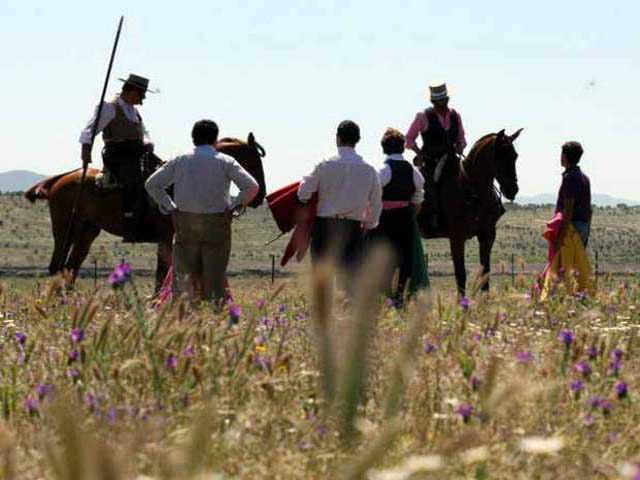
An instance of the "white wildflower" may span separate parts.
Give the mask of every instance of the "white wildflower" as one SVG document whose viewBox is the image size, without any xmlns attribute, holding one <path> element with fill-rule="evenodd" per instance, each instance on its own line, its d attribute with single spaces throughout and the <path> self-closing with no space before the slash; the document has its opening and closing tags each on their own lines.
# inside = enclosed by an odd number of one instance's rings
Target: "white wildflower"
<svg viewBox="0 0 640 480">
<path fill-rule="evenodd" d="M 534 454 L 552 454 L 557 452 L 563 448 L 564 444 L 562 437 L 543 437 L 535 436 L 533 437 L 527 437 L 522 439 L 520 443 L 520 449 L 523 451 Z"/>
<path fill-rule="evenodd" d="M 481 462 L 487 460 L 489 457 L 489 449 L 485 446 L 479 446 L 462 452 L 461 457 L 462 461 L 465 465 L 469 465 L 475 463 Z"/>
</svg>

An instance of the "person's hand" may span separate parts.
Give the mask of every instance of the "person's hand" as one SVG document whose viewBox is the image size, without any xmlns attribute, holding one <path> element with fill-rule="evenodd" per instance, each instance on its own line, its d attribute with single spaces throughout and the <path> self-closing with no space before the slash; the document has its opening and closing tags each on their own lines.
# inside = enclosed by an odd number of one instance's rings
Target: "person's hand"
<svg viewBox="0 0 640 480">
<path fill-rule="evenodd" d="M 81 158 L 83 163 L 83 167 L 86 168 L 86 166 L 92 162 L 91 153 L 91 145 L 85 144 L 82 145 Z"/>
</svg>

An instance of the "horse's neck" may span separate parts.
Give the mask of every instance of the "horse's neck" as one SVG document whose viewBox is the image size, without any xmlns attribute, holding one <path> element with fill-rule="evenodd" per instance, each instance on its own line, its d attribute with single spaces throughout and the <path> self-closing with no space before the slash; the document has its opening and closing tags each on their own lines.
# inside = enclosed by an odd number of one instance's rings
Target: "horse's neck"
<svg viewBox="0 0 640 480">
<path fill-rule="evenodd" d="M 493 186 L 495 178 L 491 161 L 490 145 L 486 145 L 477 152 L 473 157 L 469 156 L 461 162 L 461 170 L 466 181 L 472 185 L 474 189 L 479 193 L 490 190 Z"/>
</svg>

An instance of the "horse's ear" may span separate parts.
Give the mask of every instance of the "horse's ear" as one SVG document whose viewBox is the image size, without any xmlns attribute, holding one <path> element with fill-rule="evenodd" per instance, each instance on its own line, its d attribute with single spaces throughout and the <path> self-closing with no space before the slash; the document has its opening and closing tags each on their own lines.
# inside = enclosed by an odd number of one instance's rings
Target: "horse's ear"
<svg viewBox="0 0 640 480">
<path fill-rule="evenodd" d="M 255 141 L 255 137 L 253 133 L 254 132 L 250 132 L 248 136 L 247 142 L 249 145 L 254 146 L 256 142 Z"/>
<path fill-rule="evenodd" d="M 505 130 L 503 129 L 496 134 L 496 142 L 499 144 L 501 144 L 505 136 Z"/>
<path fill-rule="evenodd" d="M 513 142 L 518 138 L 523 130 L 523 128 L 518 129 L 516 132 L 509 136 L 510 140 Z"/>
</svg>

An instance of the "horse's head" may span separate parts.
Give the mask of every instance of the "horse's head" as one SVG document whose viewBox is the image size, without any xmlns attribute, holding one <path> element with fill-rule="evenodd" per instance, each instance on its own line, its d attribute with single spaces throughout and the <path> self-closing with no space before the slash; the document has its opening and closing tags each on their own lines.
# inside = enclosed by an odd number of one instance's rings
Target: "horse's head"
<svg viewBox="0 0 640 480">
<path fill-rule="evenodd" d="M 262 158 L 266 156 L 266 152 L 262 146 L 256 141 L 253 133 L 250 133 L 246 142 L 235 138 L 224 138 L 219 140 L 216 146 L 218 150 L 233 157 L 259 184 L 259 192 L 249 205 L 254 208 L 261 206 L 266 194 L 266 186 L 262 161 Z"/>
<path fill-rule="evenodd" d="M 514 142 L 519 136 L 523 129 L 519 129 L 513 135 L 507 135 L 504 130 L 500 131 L 495 138 L 495 155 L 494 159 L 495 177 L 500 187 L 500 190 L 508 200 L 513 201 L 519 191 L 517 174 L 516 169 L 516 162 L 518 155 L 514 146 Z"/>
</svg>

